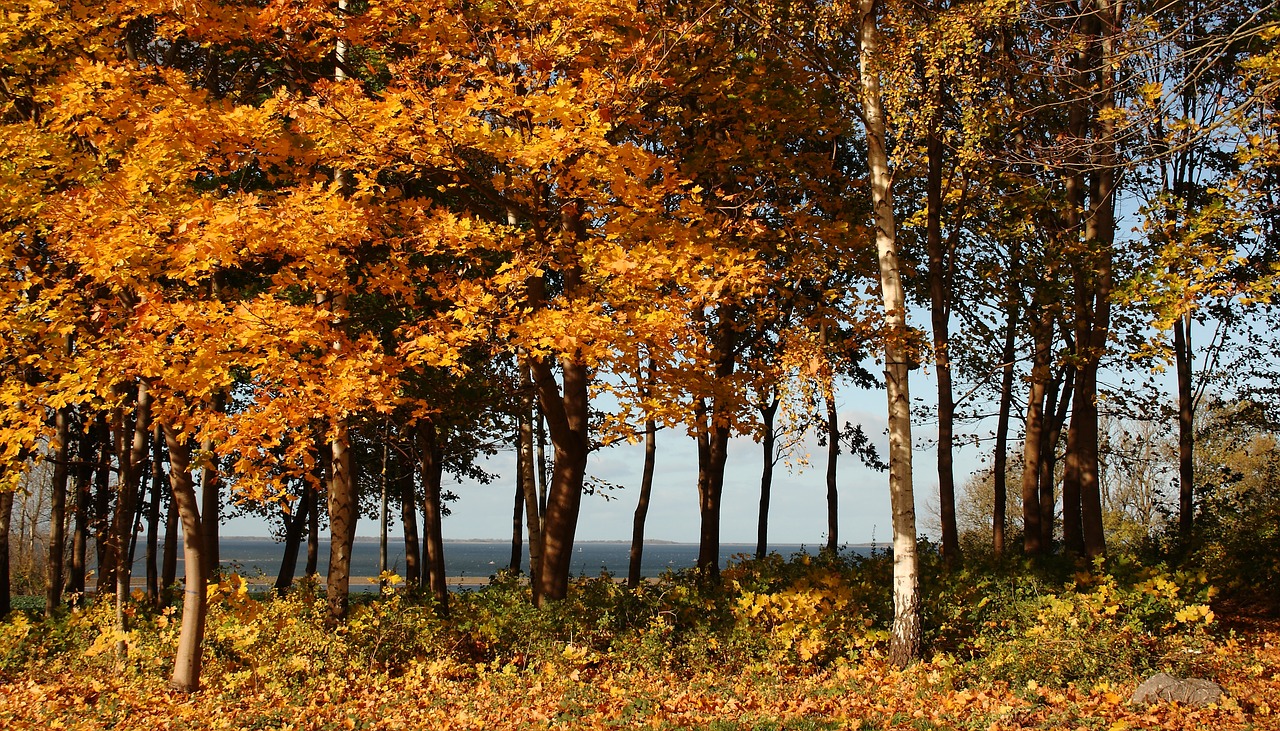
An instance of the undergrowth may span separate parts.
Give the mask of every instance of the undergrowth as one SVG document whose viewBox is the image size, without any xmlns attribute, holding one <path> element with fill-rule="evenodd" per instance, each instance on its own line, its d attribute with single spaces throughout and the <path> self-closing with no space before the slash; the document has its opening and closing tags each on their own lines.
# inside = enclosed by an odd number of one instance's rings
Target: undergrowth
<svg viewBox="0 0 1280 731">
<path fill-rule="evenodd" d="M 448 619 L 442 619 L 432 598 L 403 588 L 353 602 L 350 619 L 334 628 L 327 625 L 325 603 L 313 583 L 302 582 L 286 598 L 253 598 L 237 576 L 212 588 L 205 643 L 205 682 L 229 689 L 304 686 L 316 679 L 373 670 L 395 675 L 412 666 L 459 677 L 483 673 L 598 673 L 612 669 L 742 673 L 830 667 L 885 653 L 891 619 L 891 557 L 826 553 L 736 561 L 714 582 L 694 572 L 671 573 L 631 591 L 608 575 L 578 578 L 566 600 L 535 610 L 527 587 L 517 576 L 501 575 L 485 588 L 452 595 Z M 922 590 L 926 652 L 951 659 L 960 678 L 1050 687 L 1129 680 L 1157 669 L 1182 670 L 1216 626 L 1209 602 L 1214 592 L 1203 576 L 1121 557 L 1093 565 L 970 562 L 962 569 L 947 571 L 925 545 Z M 0 676 L 68 672 L 96 672 L 114 668 L 114 609 L 105 601 L 43 619 L 28 611 L 14 611 L 0 633 Z M 176 649 L 180 616 L 174 607 L 155 610 L 138 601 L 129 607 L 132 672 L 162 675 Z"/>
</svg>

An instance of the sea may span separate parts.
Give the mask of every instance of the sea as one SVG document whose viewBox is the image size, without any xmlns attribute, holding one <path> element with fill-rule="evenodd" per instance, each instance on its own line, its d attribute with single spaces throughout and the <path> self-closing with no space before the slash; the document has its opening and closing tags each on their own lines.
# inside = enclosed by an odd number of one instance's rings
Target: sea
<svg viewBox="0 0 1280 731">
<path fill-rule="evenodd" d="M 283 554 L 283 544 L 268 537 L 224 537 L 219 542 L 220 561 L 224 572 L 235 572 L 254 582 L 272 582 L 278 574 Z M 447 541 L 444 548 L 446 571 L 450 581 L 471 579 L 470 583 L 482 582 L 510 565 L 511 545 L 509 541 L 485 540 Z M 597 576 L 604 572 L 624 578 L 629 568 L 630 543 L 618 541 L 602 542 L 583 541 L 575 545 L 571 573 L 576 576 Z M 647 578 L 694 567 L 697 561 L 699 545 L 690 543 L 646 542 L 642 558 L 642 576 Z M 351 571 L 353 591 L 376 590 L 374 582 L 367 580 L 379 576 L 379 543 L 377 539 L 358 538 L 353 546 Z M 720 567 L 754 554 L 755 544 L 721 544 Z M 405 560 L 403 539 L 393 538 L 388 545 L 388 569 L 403 576 Z M 817 554 L 819 547 L 796 544 L 775 544 L 768 549 L 785 557 L 804 553 Z M 320 540 L 318 569 L 322 577 L 327 570 L 328 540 Z M 844 551 L 864 555 L 871 553 L 875 547 L 865 544 L 845 546 Z M 134 569 L 135 579 L 146 575 L 140 555 Z M 300 552 L 297 575 L 301 575 L 306 561 L 304 544 Z M 526 552 L 522 562 L 522 571 L 529 569 Z M 178 576 L 182 572 L 180 550 Z"/>
</svg>

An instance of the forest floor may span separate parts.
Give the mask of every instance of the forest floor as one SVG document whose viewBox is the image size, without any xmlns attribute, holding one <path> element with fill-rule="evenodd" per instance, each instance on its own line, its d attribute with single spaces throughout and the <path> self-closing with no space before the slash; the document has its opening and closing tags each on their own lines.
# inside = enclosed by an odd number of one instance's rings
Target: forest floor
<svg viewBox="0 0 1280 731">
<path fill-rule="evenodd" d="M 927 659 L 900 670 L 886 662 L 883 623 L 857 594 L 858 576 L 815 569 L 779 564 L 765 572 L 731 577 L 712 599 L 679 579 L 631 593 L 610 582 L 585 581 L 555 610 L 532 610 L 518 583 L 455 596 L 449 620 L 439 618 L 430 599 L 400 594 L 364 599 L 337 630 L 326 625 L 319 596 L 303 593 L 281 600 L 256 599 L 232 582 L 212 592 L 202 691 L 181 694 L 166 686 L 179 617 L 174 610 L 136 610 L 129 660 L 121 666 L 112 655 L 111 611 L 105 602 L 48 622 L 18 611 L 0 624 L 0 729 L 308 729 L 602 729 L 625 728 L 744 730 L 819 729 L 1093 730 L 1179 729 L 1275 731 L 1280 728 L 1280 622 L 1221 602 L 1194 604 L 1190 589 L 1173 587 L 1171 574 L 1135 573 L 1130 580 L 1079 576 L 1054 594 L 1020 576 L 1015 589 L 989 577 L 970 582 L 986 594 L 965 594 L 962 576 L 928 606 Z M 1168 703 L 1134 706 L 1128 700 L 1140 681 L 1160 670 L 1213 680 L 1225 689 L 1224 700 L 1203 709 Z"/>
</svg>

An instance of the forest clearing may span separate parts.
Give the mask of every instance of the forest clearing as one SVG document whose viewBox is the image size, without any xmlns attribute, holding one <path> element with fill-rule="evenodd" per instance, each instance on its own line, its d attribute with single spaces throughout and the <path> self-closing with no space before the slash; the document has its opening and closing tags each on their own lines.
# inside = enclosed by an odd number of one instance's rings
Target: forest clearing
<svg viewBox="0 0 1280 731">
<path fill-rule="evenodd" d="M 514 728 L 518 727 L 1276 729 L 1280 600 L 1280 113 L 1280 6 L 1267 0 L 9 0 L 0 11 L 0 726 L 7 728 Z M 246 520 L 280 557 L 251 593 L 221 532 Z M 502 553 L 451 577 L 445 535 L 478 503 L 474 541 L 499 536 Z M 378 542 L 379 592 L 353 585 L 356 536 Z M 619 544 L 613 576 L 593 578 L 582 552 L 582 538 Z M 644 568 L 671 539 L 690 542 L 689 567 Z M 779 546 L 814 543 L 814 554 L 779 555 Z M 1129 701 L 1161 683 L 1159 703 Z M 725 544 L 753 542 L 729 561 Z"/>
</svg>

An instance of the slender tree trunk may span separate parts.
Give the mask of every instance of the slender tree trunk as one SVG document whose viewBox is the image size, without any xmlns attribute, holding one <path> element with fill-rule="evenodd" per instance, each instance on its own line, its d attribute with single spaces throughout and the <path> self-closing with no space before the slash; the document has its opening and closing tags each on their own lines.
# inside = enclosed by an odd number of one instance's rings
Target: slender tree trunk
<svg viewBox="0 0 1280 731">
<path fill-rule="evenodd" d="M 438 441 L 437 426 L 429 422 L 421 422 L 418 428 L 419 451 L 425 497 L 423 505 L 424 521 L 424 541 L 426 552 L 425 566 L 428 586 L 437 603 L 437 610 L 441 616 L 449 616 L 449 599 L 446 579 L 442 527 L 442 513 L 441 498 L 443 467 L 443 455 Z"/>
<path fill-rule="evenodd" d="M 68 585 L 68 592 L 77 595 L 76 602 L 80 602 L 86 590 L 87 558 L 87 546 L 90 527 L 90 512 L 92 469 L 91 458 L 94 453 L 93 431 L 88 431 L 83 434 L 79 441 L 74 487 L 75 502 L 74 509 L 74 525 Z"/>
<path fill-rule="evenodd" d="M 892 177 L 888 162 L 885 125 L 879 77 L 874 65 L 880 50 L 875 15 L 875 0 L 860 0 L 861 24 L 859 36 L 860 56 L 860 93 L 868 147 L 869 181 L 873 206 L 876 244 L 887 335 L 885 346 L 885 377 L 888 405 L 890 484 L 894 547 L 893 590 L 895 615 L 891 633 L 889 657 L 894 664 L 904 666 L 920 656 L 921 638 L 916 530 L 912 476 L 912 453 L 909 384 L 910 355 L 908 349 L 904 290 L 901 283 L 897 252 L 895 219 L 892 195 Z"/>
<path fill-rule="evenodd" d="M 1024 462 L 1021 483 L 1021 492 L 1023 505 L 1024 547 L 1025 554 L 1033 556 L 1041 554 L 1046 546 L 1042 524 L 1043 512 L 1040 503 L 1040 464 L 1045 428 L 1045 404 L 1051 365 L 1052 314 L 1037 294 L 1037 314 L 1031 319 L 1034 347 L 1023 449 Z"/>
<path fill-rule="evenodd" d="M 285 516 L 286 526 L 284 554 L 274 587 L 278 596 L 284 597 L 293 584 L 303 536 L 318 496 L 314 488 L 304 484 L 293 514 Z"/>
<path fill-rule="evenodd" d="M 0 619 L 9 614 L 12 609 L 11 592 L 10 540 L 14 492 L 9 491 L 0 491 Z"/>
<path fill-rule="evenodd" d="M 350 567 L 358 512 L 356 486 L 352 468 L 348 429 L 346 423 L 340 422 L 334 425 L 334 434 L 330 442 L 331 457 L 329 473 L 328 506 L 330 529 L 330 555 L 327 576 L 327 598 L 330 619 L 336 621 L 346 619 L 349 607 Z"/>
<path fill-rule="evenodd" d="M 1191 318 L 1189 313 L 1174 321 L 1174 347 L 1176 363 L 1178 396 L 1179 476 L 1179 500 L 1178 521 L 1179 533 L 1184 539 L 1190 536 L 1193 524 L 1194 452 L 1194 412 L 1195 408 L 1192 377 L 1193 355 L 1190 334 Z"/>
<path fill-rule="evenodd" d="M 307 527 L 307 548 L 305 572 L 306 577 L 318 576 L 319 540 L 319 516 L 322 508 L 325 504 L 319 500 L 318 495 L 308 514 Z M 327 459 L 320 459 L 321 465 L 318 469 L 323 473 L 327 473 Z"/>
<path fill-rule="evenodd" d="M 420 586 L 422 582 L 419 537 L 417 523 L 414 470 L 412 466 L 403 464 L 403 456 L 397 459 L 397 482 L 400 501 L 405 554 L 405 578 L 408 586 Z"/>
<path fill-rule="evenodd" d="M 703 405 L 699 417 L 701 432 L 699 478 L 700 542 L 697 566 L 709 580 L 717 580 L 719 576 L 721 513 L 725 471 L 729 439 L 731 435 L 729 409 L 723 397 L 716 396 L 710 399 L 710 406 Z M 717 381 L 723 382 L 732 376 L 735 365 L 733 324 L 737 315 L 736 307 L 723 303 L 718 309 L 714 333 L 714 347 L 712 358 L 715 365 L 714 376 Z"/>
<path fill-rule="evenodd" d="M 941 528 L 941 555 L 946 563 L 951 564 L 959 557 L 959 549 L 953 460 L 954 438 L 954 402 L 949 345 L 950 285 L 949 258 L 944 250 L 941 228 L 944 149 L 938 131 L 938 120 L 930 124 L 926 145 L 928 163 L 926 187 L 926 239 L 929 263 L 928 272 L 934 362 L 937 381 L 938 423 L 937 468 L 939 484 L 939 505 Z M 940 78 L 932 80 L 935 109 L 942 109 L 942 88 Z"/>
<path fill-rule="evenodd" d="M 774 467 L 774 452 L 776 448 L 775 421 L 779 400 L 776 389 L 771 392 L 770 401 L 759 405 L 762 424 L 762 448 L 763 458 L 757 535 L 756 558 L 761 560 L 768 552 L 768 542 L 769 513 Z"/>
<path fill-rule="evenodd" d="M 159 528 L 161 493 L 163 482 L 163 473 L 161 462 L 163 454 L 161 441 L 163 437 L 161 426 L 157 424 L 153 428 L 151 458 L 151 474 L 149 498 L 147 505 L 147 533 L 145 559 L 147 590 L 147 599 L 152 606 L 159 607 L 161 603 L 161 589 L 159 571 Z"/>
<path fill-rule="evenodd" d="M 547 441 L 546 419 L 539 401 L 535 398 L 534 405 L 536 432 L 536 480 L 538 495 L 538 510 L 540 515 L 545 516 L 547 511 L 548 491 L 548 474 L 546 449 Z"/>
<path fill-rule="evenodd" d="M 1008 296 L 1005 335 L 1002 351 L 1003 368 L 994 460 L 994 471 L 993 550 L 997 556 L 1003 555 L 1006 547 L 1007 506 L 1007 447 L 1014 374 L 1014 361 L 1016 357 L 1016 335 L 1019 324 L 1019 302 L 1016 291 L 1011 287 Z M 1011 263 L 1015 262 L 1018 256 L 1015 250 L 1011 255 Z"/>
<path fill-rule="evenodd" d="M 177 543 L 180 520 L 177 506 L 170 500 L 169 508 L 166 512 L 165 535 L 163 546 L 163 555 L 161 573 L 161 582 L 162 590 L 167 591 L 176 584 L 177 558 Z M 166 601 L 172 601 L 172 597 L 167 597 Z"/>
<path fill-rule="evenodd" d="M 141 467 L 146 458 L 150 428 L 150 392 L 146 381 L 140 380 L 137 385 L 137 395 L 134 401 L 134 417 L 131 443 L 126 443 L 126 426 L 123 408 L 117 408 L 116 423 L 120 481 L 116 488 L 118 493 L 112 539 L 115 544 L 116 568 L 115 572 L 116 584 L 115 604 L 117 629 L 122 635 L 117 644 L 117 657 L 122 663 L 127 653 L 127 644 L 123 635 L 129 630 L 125 604 L 130 599 L 132 558 L 130 547 L 135 533 L 135 503 L 139 484 Z"/>
<path fill-rule="evenodd" d="M 54 467 L 51 489 L 52 490 L 47 568 L 48 580 L 45 611 L 47 617 L 52 616 L 61 603 L 63 584 L 63 561 L 65 548 L 66 500 L 69 468 L 70 440 L 70 407 L 63 407 L 57 411 L 55 416 L 56 444 L 54 448 Z M 68 352 L 71 347 L 68 340 Z"/>
<path fill-rule="evenodd" d="M 201 555 L 207 561 L 206 576 L 215 577 L 220 571 L 220 514 L 221 500 L 217 461 L 213 451 L 214 444 L 210 438 L 201 441 L 201 452 L 206 460 L 200 470 L 201 501 L 203 538 L 205 545 Z M 216 406 L 220 411 L 222 407 L 222 400 L 219 396 Z"/>
<path fill-rule="evenodd" d="M 633 589 L 639 586 L 641 581 L 645 530 L 656 462 L 656 421 L 650 417 L 645 420 L 645 455 L 642 473 L 642 478 L 636 508 L 634 512 L 632 538 L 629 557 L 628 586 Z M 641 396 L 647 400 L 649 395 L 647 386 Z M 652 380 L 653 367 L 652 361 L 649 366 L 649 376 Z"/>
<path fill-rule="evenodd" d="M 826 550 L 834 553 L 838 548 L 838 502 L 837 463 L 839 452 L 840 436 L 833 381 L 833 374 L 829 373 L 824 378 L 823 390 L 826 409 L 826 425 L 828 437 L 826 475 L 827 505 L 827 535 Z"/>
<path fill-rule="evenodd" d="M 524 493 L 523 476 L 521 472 L 517 470 L 513 504 L 512 529 L 511 550 L 508 565 L 508 570 L 517 574 L 522 571 L 523 557 L 524 509 Z"/>
<path fill-rule="evenodd" d="M 104 596 L 114 589 L 116 561 L 114 547 L 114 542 L 111 538 L 111 521 L 112 511 L 110 483 L 110 463 L 112 451 L 112 437 L 106 417 L 102 415 L 98 419 L 95 430 L 98 435 L 98 460 L 94 475 L 94 506 L 93 517 L 97 573 L 96 592 L 99 596 Z"/>
<path fill-rule="evenodd" d="M 542 502 L 539 491 L 539 480 L 535 473 L 535 438 L 532 420 L 533 411 L 534 389 L 529 366 L 522 362 L 517 365 L 520 381 L 520 414 L 517 428 L 518 432 L 517 467 L 521 477 L 520 484 L 524 492 L 524 503 L 528 536 L 530 567 L 530 584 L 534 605 L 541 606 L 541 576 L 543 564 Z"/>
<path fill-rule="evenodd" d="M 386 582 L 382 577 L 388 572 L 389 563 L 388 549 L 389 545 L 388 526 L 389 518 L 389 489 L 387 472 L 388 466 L 388 447 L 387 442 L 388 436 L 385 432 L 382 450 L 380 477 L 380 509 L 379 518 L 380 522 L 379 531 L 379 582 L 380 588 L 386 589 Z"/>
<path fill-rule="evenodd" d="M 207 577 L 204 570 L 208 563 L 201 554 L 205 547 L 199 505 L 190 471 L 190 445 L 180 440 L 180 435 L 170 427 L 164 429 L 169 455 L 172 498 L 181 518 L 184 548 L 185 585 L 181 628 L 170 686 L 179 691 L 193 692 L 199 689 L 202 647 L 205 624 Z"/>
<path fill-rule="evenodd" d="M 1042 546 L 1047 552 L 1052 547 L 1054 538 L 1056 496 L 1055 492 L 1057 451 L 1074 387 L 1074 368 L 1068 364 L 1050 382 L 1045 401 L 1045 427 L 1041 432 L 1038 482 L 1041 517 Z"/>
</svg>

